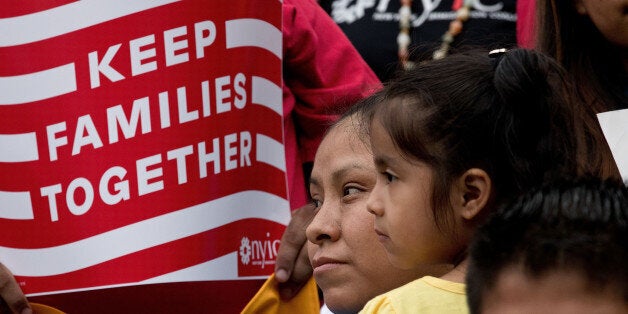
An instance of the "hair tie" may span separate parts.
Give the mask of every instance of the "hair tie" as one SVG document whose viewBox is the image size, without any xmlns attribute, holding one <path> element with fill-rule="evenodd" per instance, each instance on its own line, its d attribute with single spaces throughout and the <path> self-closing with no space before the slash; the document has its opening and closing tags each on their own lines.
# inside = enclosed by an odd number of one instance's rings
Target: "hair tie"
<svg viewBox="0 0 628 314">
<path fill-rule="evenodd" d="M 490 51 L 489 53 L 489 57 L 495 58 L 500 56 L 506 52 L 507 52 L 507 49 L 505 48 L 501 48 L 499 49 L 495 49 Z"/>
<path fill-rule="evenodd" d="M 506 48 L 502 48 L 498 49 L 495 49 L 490 51 L 488 54 L 489 57 L 493 66 L 493 70 L 495 70 L 500 62 L 505 53 L 508 51 Z"/>
</svg>

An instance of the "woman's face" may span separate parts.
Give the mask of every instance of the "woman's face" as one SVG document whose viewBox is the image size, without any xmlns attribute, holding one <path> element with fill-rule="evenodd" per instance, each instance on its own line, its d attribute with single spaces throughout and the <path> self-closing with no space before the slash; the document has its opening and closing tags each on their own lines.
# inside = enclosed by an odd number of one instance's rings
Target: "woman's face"
<svg viewBox="0 0 628 314">
<path fill-rule="evenodd" d="M 313 199 L 317 206 L 317 213 L 306 231 L 308 240 L 307 247 L 315 279 L 323 292 L 325 303 L 333 312 L 357 312 L 373 297 L 424 275 L 433 273 L 433 269 L 416 267 L 409 270 L 400 270 L 391 265 L 373 229 L 374 216 L 367 212 L 366 201 L 375 183 L 376 175 L 368 144 L 363 142 L 358 136 L 352 121 L 348 119 L 336 126 L 323 140 L 317 151 L 311 176 L 310 191 Z"/>
<path fill-rule="evenodd" d="M 391 263 L 400 268 L 406 269 L 420 265 L 443 263 L 453 260 L 460 248 L 456 241 L 439 229 L 435 221 L 431 203 L 432 185 L 435 174 L 430 166 L 424 163 L 409 159 L 402 155 L 387 132 L 376 118 L 371 125 L 371 142 L 377 175 L 377 179 L 368 201 L 367 208 L 375 217 L 375 229 L 380 241 L 384 245 Z"/>
<path fill-rule="evenodd" d="M 628 0 L 576 0 L 576 7 L 578 12 L 584 15 L 588 15 L 598 29 L 607 40 L 615 45 L 628 49 Z"/>
</svg>

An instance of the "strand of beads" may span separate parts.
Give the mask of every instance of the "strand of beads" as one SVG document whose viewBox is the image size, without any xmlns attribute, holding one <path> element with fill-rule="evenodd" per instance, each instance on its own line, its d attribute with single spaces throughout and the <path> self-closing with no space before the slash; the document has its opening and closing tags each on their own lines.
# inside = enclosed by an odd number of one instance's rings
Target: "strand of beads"
<svg viewBox="0 0 628 314">
<path fill-rule="evenodd" d="M 401 6 L 399 10 L 399 25 L 400 31 L 397 37 L 398 51 L 398 55 L 400 63 L 403 69 L 407 70 L 414 67 L 414 63 L 409 60 L 409 52 L 408 48 L 410 44 L 411 40 L 410 35 L 410 30 L 411 10 L 412 0 L 401 0 Z"/>
<path fill-rule="evenodd" d="M 455 19 L 450 22 L 449 29 L 445 33 L 442 38 L 442 42 L 440 47 L 433 53 L 433 59 L 440 59 L 444 58 L 448 54 L 451 44 L 454 40 L 457 35 L 460 34 L 463 28 L 463 24 L 469 19 L 470 14 L 470 10 L 473 0 L 464 0 L 464 4 L 456 10 L 456 15 Z"/>
</svg>

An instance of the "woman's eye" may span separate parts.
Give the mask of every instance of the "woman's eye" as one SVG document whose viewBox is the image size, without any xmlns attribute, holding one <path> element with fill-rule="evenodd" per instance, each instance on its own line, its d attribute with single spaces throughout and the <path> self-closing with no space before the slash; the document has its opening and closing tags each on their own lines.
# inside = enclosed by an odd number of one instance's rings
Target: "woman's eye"
<svg viewBox="0 0 628 314">
<path fill-rule="evenodd" d="M 313 198 L 312 202 L 316 208 L 319 208 L 322 204 L 322 202 L 318 200 L 314 199 Z"/>
<path fill-rule="evenodd" d="M 357 193 L 359 193 L 361 190 L 355 187 L 348 187 L 344 189 L 344 191 L 343 195 L 346 196 Z"/>
</svg>

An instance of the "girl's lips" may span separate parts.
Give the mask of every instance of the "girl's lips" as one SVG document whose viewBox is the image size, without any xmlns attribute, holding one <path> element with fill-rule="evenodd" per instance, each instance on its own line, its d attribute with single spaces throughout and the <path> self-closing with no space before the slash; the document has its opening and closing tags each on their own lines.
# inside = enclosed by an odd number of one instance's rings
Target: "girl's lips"
<svg viewBox="0 0 628 314">
<path fill-rule="evenodd" d="M 375 233 L 380 237 L 389 237 L 384 233 L 382 232 L 377 229 L 375 229 Z"/>
<path fill-rule="evenodd" d="M 379 230 L 376 227 L 375 232 L 378 236 L 378 240 L 381 242 L 387 242 L 389 240 L 389 236 L 383 232 Z"/>
</svg>

